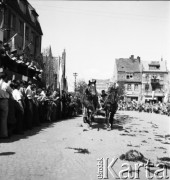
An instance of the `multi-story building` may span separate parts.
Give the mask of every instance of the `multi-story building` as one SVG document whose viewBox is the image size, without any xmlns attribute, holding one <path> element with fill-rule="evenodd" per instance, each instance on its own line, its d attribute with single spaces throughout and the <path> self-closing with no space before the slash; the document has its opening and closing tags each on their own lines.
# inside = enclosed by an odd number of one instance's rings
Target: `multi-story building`
<svg viewBox="0 0 170 180">
<path fill-rule="evenodd" d="M 129 58 L 120 58 L 115 60 L 114 73 L 113 80 L 119 83 L 120 82 L 124 84 L 125 88 L 125 100 L 130 101 L 134 99 L 135 100 L 140 100 L 141 96 L 142 77 L 142 69 L 140 57 L 134 58 L 134 55 L 133 55 Z"/>
<path fill-rule="evenodd" d="M 41 39 L 43 34 L 41 28 L 40 24 L 38 20 L 38 15 L 36 11 L 27 0 L 1 0 L 0 3 L 0 14 L 1 12 L 0 19 L 0 38 L 4 43 L 9 41 L 14 35 L 12 47 L 13 48 L 17 49 L 17 53 L 19 54 L 23 52 L 24 51 L 31 58 L 35 61 L 41 59 L 37 57 L 39 57 L 41 53 Z"/>
<path fill-rule="evenodd" d="M 68 90 L 67 87 L 66 70 L 66 54 L 65 49 L 63 52 L 61 57 L 54 57 L 52 54 L 51 46 L 45 49 L 44 48 L 43 55 L 44 68 L 43 71 L 43 80 L 46 84 L 46 86 L 49 86 L 54 90 L 58 89 L 67 91 Z"/>
<path fill-rule="evenodd" d="M 142 64 L 142 94 L 145 102 L 147 100 L 153 100 L 151 99 L 163 102 L 165 96 L 167 96 L 169 89 L 168 85 L 169 87 L 168 71 L 166 61 L 163 60 L 159 61 L 143 61 Z"/>
</svg>

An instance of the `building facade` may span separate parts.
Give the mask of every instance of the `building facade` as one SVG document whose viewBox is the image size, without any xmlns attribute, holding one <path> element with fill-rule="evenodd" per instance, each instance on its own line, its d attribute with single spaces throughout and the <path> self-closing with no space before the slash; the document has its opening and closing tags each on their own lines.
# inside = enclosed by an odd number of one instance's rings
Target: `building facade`
<svg viewBox="0 0 170 180">
<path fill-rule="evenodd" d="M 141 98 L 142 77 L 142 67 L 140 57 L 138 57 L 135 59 L 133 55 L 129 58 L 120 58 L 115 60 L 114 73 L 113 80 L 119 83 L 120 82 L 124 84 L 125 88 L 125 100 L 130 101 L 134 100 L 139 101 Z"/>
<path fill-rule="evenodd" d="M 110 79 L 93 79 L 96 80 L 96 88 L 98 93 L 101 93 L 102 89 L 103 90 L 107 91 L 110 83 Z"/>
<path fill-rule="evenodd" d="M 43 50 L 43 61 L 44 65 L 43 74 L 43 81 L 46 85 L 46 86 L 51 88 L 51 89 L 55 90 L 59 89 L 60 90 L 68 91 L 67 83 L 66 72 L 66 54 L 65 50 L 63 51 L 62 56 L 55 57 L 53 56 L 51 46 Z"/>
<path fill-rule="evenodd" d="M 168 72 L 167 65 L 166 61 L 162 60 L 160 61 L 143 61 L 142 64 L 142 89 L 143 101 L 148 101 L 152 99 L 158 101 L 162 101 L 160 102 L 166 101 L 165 99 L 167 98 L 169 91 L 169 85 Z"/>
<path fill-rule="evenodd" d="M 125 89 L 125 100 L 130 101 L 134 99 L 140 102 L 144 102 L 152 100 L 158 101 L 165 102 L 169 99 L 170 93 L 170 87 L 169 72 L 167 68 L 167 64 L 165 60 L 157 61 L 141 61 L 140 56 L 135 59 L 133 55 L 131 57 L 126 59 L 124 58 L 120 58 L 115 60 L 115 63 L 113 80 L 117 82 L 121 82 L 124 83 Z"/>
<path fill-rule="evenodd" d="M 43 33 L 42 32 L 40 24 L 38 20 L 38 15 L 36 11 L 27 0 L 1 0 L 0 13 L 0 40 L 4 42 L 5 43 L 9 43 L 12 37 L 11 51 L 12 50 L 17 49 L 17 53 L 20 54 L 24 52 L 29 57 L 30 61 L 32 60 L 38 63 L 40 59 L 41 53 L 41 41 Z"/>
</svg>

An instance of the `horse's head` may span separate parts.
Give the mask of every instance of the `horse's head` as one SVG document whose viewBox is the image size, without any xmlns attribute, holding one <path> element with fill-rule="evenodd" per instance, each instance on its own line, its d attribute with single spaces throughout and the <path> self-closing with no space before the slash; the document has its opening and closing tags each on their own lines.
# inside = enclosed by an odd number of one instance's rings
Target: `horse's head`
<svg viewBox="0 0 170 180">
<path fill-rule="evenodd" d="M 95 81 L 91 81 L 93 82 L 89 81 L 88 88 L 89 91 L 92 96 L 96 96 L 97 95 L 96 84 L 96 79 Z"/>
<path fill-rule="evenodd" d="M 117 102 L 118 101 L 117 97 L 118 99 L 118 84 L 117 83 L 113 83 L 109 85 L 111 86 L 108 88 L 108 101 L 112 103 Z"/>
</svg>

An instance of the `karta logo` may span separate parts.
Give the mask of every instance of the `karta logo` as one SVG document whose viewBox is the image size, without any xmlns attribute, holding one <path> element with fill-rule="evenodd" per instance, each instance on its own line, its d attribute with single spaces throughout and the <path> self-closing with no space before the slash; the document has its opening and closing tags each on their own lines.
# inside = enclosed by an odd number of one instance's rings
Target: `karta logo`
<svg viewBox="0 0 170 180">
<path fill-rule="evenodd" d="M 109 173 L 113 179 L 140 179 L 140 174 L 139 174 L 141 166 L 145 168 L 145 175 L 146 179 L 154 179 L 152 178 L 161 179 L 169 179 L 169 177 L 167 174 L 167 168 L 165 164 L 163 163 L 159 163 L 155 165 L 148 160 L 146 163 L 136 163 L 134 164 L 134 168 L 128 163 L 123 163 L 121 166 L 122 169 L 118 172 L 117 173 L 114 169 L 114 166 L 118 160 L 118 158 L 114 159 L 113 157 L 109 163 L 109 158 L 101 158 L 97 159 L 97 165 L 98 169 L 97 174 L 98 179 L 109 179 Z M 157 169 L 153 172 L 155 173 L 151 173 L 151 167 L 156 167 Z"/>
</svg>

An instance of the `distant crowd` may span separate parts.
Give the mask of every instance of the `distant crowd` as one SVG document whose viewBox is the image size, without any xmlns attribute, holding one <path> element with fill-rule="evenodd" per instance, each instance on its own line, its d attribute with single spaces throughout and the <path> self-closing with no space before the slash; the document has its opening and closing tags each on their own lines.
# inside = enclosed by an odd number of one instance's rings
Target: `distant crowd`
<svg viewBox="0 0 170 180">
<path fill-rule="evenodd" d="M 38 88 L 36 84 L 33 84 L 30 80 L 29 82 L 16 80 L 12 81 L 7 79 L 7 75 L 1 71 L 0 76 L 0 138 L 8 138 L 14 134 L 24 134 L 24 131 L 29 130 L 36 126 L 40 126 L 42 123 L 49 122 L 55 122 L 66 118 L 73 117 L 81 113 L 81 105 L 80 98 L 71 95 L 63 91 L 61 96 L 60 93 L 61 92 L 48 90 L 44 88 Z"/>
<path fill-rule="evenodd" d="M 118 106 L 118 110 L 127 111 L 137 111 L 142 112 L 153 113 L 162 114 L 170 116 L 170 103 L 163 103 L 159 101 L 160 102 L 151 102 L 139 103 L 136 101 L 132 101 L 128 102 L 124 101 L 119 101 Z"/>
</svg>

